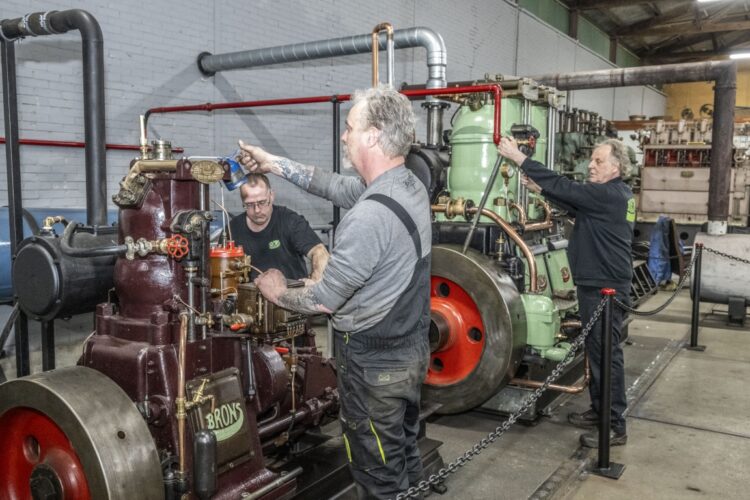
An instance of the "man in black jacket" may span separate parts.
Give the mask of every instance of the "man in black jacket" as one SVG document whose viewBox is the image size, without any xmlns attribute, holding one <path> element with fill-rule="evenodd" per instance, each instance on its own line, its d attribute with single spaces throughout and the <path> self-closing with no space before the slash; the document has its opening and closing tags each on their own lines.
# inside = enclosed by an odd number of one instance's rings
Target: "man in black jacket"
<svg viewBox="0 0 750 500">
<path fill-rule="evenodd" d="M 600 289 L 615 288 L 617 300 L 628 304 L 632 272 L 631 248 L 633 228 L 635 220 L 635 203 L 631 190 L 623 181 L 630 168 L 627 148 L 617 139 L 608 139 L 596 146 L 592 153 L 587 183 L 579 183 L 560 175 L 524 155 L 519 149 L 515 140 L 504 136 L 498 147 L 498 153 L 517 164 L 525 174 L 524 184 L 532 191 L 540 193 L 576 218 L 568 252 L 577 291 L 580 315 L 583 325 L 587 324 L 602 299 Z M 612 374 L 611 445 L 624 445 L 627 441 L 626 426 L 623 413 L 627 406 L 625 389 L 623 353 L 620 342 L 624 312 L 618 307 L 613 307 Z M 589 386 L 592 408 L 582 413 L 572 413 L 567 417 L 573 425 L 590 428 L 598 425 L 600 400 L 602 322 L 600 317 L 585 340 L 591 368 L 591 382 Z M 581 443 L 588 447 L 597 447 L 599 437 L 595 431 L 581 435 Z"/>
</svg>

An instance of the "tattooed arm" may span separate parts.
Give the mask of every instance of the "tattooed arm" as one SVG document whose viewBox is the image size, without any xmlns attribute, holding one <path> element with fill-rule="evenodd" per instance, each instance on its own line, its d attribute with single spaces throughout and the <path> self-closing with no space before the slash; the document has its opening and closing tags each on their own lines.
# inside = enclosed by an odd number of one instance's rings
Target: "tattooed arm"
<svg viewBox="0 0 750 500">
<path fill-rule="evenodd" d="M 276 304 L 283 308 L 310 315 L 323 313 L 332 314 L 332 311 L 322 305 L 310 286 L 306 286 L 301 288 L 288 289 L 278 297 Z"/>
<path fill-rule="evenodd" d="M 240 140 L 239 143 L 241 152 L 238 158 L 239 162 L 252 173 L 266 173 L 270 172 L 286 179 L 303 189 L 308 190 L 314 171 L 314 166 L 307 166 L 284 157 L 273 155 L 258 147 L 249 145 Z"/>
<path fill-rule="evenodd" d="M 287 286 L 285 277 L 278 269 L 270 269 L 256 278 L 255 283 L 262 294 L 266 299 L 281 307 L 297 312 L 305 314 L 316 314 L 325 313 L 330 314 L 333 312 L 321 304 L 319 300 L 315 295 L 310 286 L 290 289 Z"/>
<path fill-rule="evenodd" d="M 250 173 L 271 173 L 280 176 L 311 193 L 329 200 L 339 207 L 352 208 L 366 188 L 363 180 L 356 176 L 343 176 L 321 169 L 299 163 L 287 158 L 271 154 L 259 147 L 249 145 L 240 140 L 239 145 L 241 151 L 237 159 Z"/>
</svg>

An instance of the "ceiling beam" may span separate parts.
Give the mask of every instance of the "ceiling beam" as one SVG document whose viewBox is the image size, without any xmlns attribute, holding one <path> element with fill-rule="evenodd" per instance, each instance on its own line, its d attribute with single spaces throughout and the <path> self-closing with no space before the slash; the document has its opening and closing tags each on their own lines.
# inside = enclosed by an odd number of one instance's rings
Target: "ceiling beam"
<svg viewBox="0 0 750 500">
<path fill-rule="evenodd" d="M 680 52 L 641 59 L 644 65 L 668 64 L 694 61 L 700 61 L 710 59 L 714 59 L 727 56 L 732 51 L 725 49 L 717 51 L 711 50 L 691 52 Z"/>
<path fill-rule="evenodd" d="M 572 8 L 583 10 L 603 9 L 622 6 L 628 6 L 651 3 L 654 0 L 571 0 L 566 3 Z"/>
<path fill-rule="evenodd" d="M 690 37 L 680 36 L 676 36 L 662 41 L 656 44 L 652 44 L 651 48 L 638 54 L 643 58 L 648 58 L 662 56 L 666 56 L 675 51 L 675 49 L 686 49 L 694 45 L 710 40 L 711 34 L 700 34 Z"/>
<path fill-rule="evenodd" d="M 691 51 L 667 52 L 650 55 L 646 55 L 642 57 L 645 63 L 650 64 L 660 64 L 676 62 L 682 62 L 690 60 L 698 60 L 714 58 L 727 55 L 738 50 L 747 49 L 746 45 L 750 44 L 750 33 L 744 33 L 731 41 L 724 39 L 723 46 L 717 50 L 709 50 Z"/>
<path fill-rule="evenodd" d="M 615 35 L 619 37 L 633 35 L 640 35 L 641 31 L 662 25 L 669 22 L 677 20 L 683 17 L 692 18 L 689 11 L 682 9 L 678 9 L 673 11 L 642 21 L 618 29 Z"/>
<path fill-rule="evenodd" d="M 656 27 L 640 31 L 637 33 L 633 33 L 629 36 L 666 36 L 724 32 L 731 31 L 740 31 L 750 29 L 750 21 L 741 21 L 737 22 L 709 23 L 696 24 L 694 23 L 686 23 L 674 26 L 664 27 Z"/>
</svg>

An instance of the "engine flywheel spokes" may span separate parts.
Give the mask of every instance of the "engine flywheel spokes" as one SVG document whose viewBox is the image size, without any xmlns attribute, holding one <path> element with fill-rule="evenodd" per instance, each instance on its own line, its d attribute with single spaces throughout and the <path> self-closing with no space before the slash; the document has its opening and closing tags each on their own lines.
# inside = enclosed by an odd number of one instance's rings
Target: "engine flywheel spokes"
<svg viewBox="0 0 750 500">
<path fill-rule="evenodd" d="M 464 253 L 459 245 L 433 245 L 431 257 L 431 306 L 430 341 L 431 355 L 429 368 L 422 389 L 422 400 L 439 405 L 436 412 L 441 414 L 462 412 L 476 407 L 490 398 L 513 377 L 520 363 L 526 341 L 526 327 L 525 314 L 519 292 L 507 273 L 492 259 L 471 249 Z"/>
<path fill-rule="evenodd" d="M 0 499 L 23 500 L 34 498 L 89 500 L 164 500 L 164 490 L 161 466 L 155 443 L 141 414 L 126 392 L 111 379 L 98 371 L 79 365 L 27 376 L 0 384 Z"/>
<path fill-rule="evenodd" d="M 0 455 L 0 470 L 5 471 L 6 477 L 5 493 L 11 498 L 71 498 L 85 500 L 91 497 L 81 462 L 70 441 L 61 429 L 47 416 L 33 409 L 22 407 L 17 407 L 0 416 L 0 449 L 4 450 Z"/>
<path fill-rule="evenodd" d="M 431 281 L 431 322 L 430 331 L 431 359 L 425 383 L 437 386 L 451 384 L 462 380 L 473 371 L 481 358 L 485 343 L 484 328 L 478 308 L 470 296 L 457 284 L 445 278 L 432 276 Z"/>
</svg>

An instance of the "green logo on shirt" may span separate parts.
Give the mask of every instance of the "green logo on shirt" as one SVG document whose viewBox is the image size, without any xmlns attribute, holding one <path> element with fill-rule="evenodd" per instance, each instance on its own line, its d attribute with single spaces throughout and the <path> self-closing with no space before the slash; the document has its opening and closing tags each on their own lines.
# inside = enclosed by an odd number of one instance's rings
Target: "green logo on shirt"
<svg viewBox="0 0 750 500">
<path fill-rule="evenodd" d="M 628 201 L 626 216 L 626 220 L 629 222 L 635 222 L 636 217 L 636 213 L 635 202 L 634 198 L 630 198 Z"/>
<path fill-rule="evenodd" d="M 270 240 L 268 247 L 272 250 L 280 247 L 281 245 L 279 240 L 272 240 L 271 242 Z"/>
</svg>

